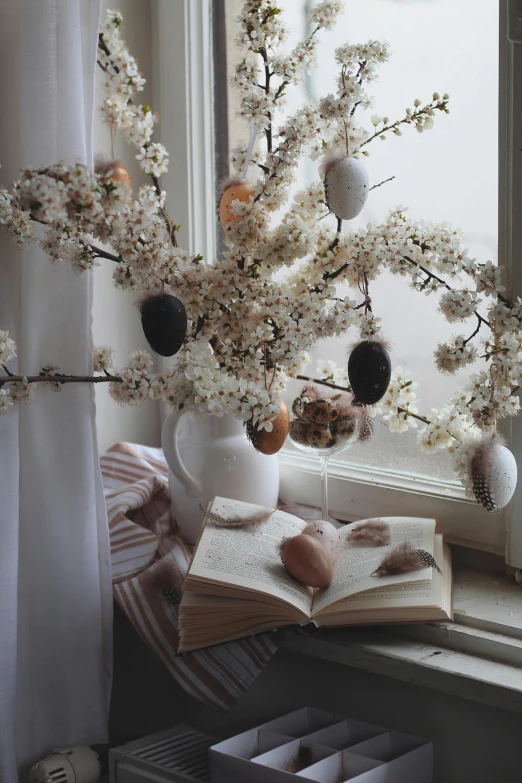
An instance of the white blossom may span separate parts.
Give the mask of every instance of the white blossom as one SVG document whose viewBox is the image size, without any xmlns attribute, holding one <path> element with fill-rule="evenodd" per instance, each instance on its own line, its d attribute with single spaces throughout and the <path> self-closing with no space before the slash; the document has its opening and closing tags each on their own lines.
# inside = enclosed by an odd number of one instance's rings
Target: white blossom
<svg viewBox="0 0 522 783">
<path fill-rule="evenodd" d="M 9 384 L 9 392 L 12 398 L 13 404 L 26 405 L 34 402 L 33 387 L 24 376 L 21 381 Z"/>
<path fill-rule="evenodd" d="M 94 372 L 100 372 L 109 371 L 112 369 L 114 362 L 114 354 L 113 349 L 105 345 L 94 346 L 93 351 L 93 368 Z"/>
<path fill-rule="evenodd" d="M 7 412 L 12 408 L 13 404 L 13 400 L 8 390 L 5 385 L 0 387 L 0 415 Z"/>
<path fill-rule="evenodd" d="M 0 365 L 7 365 L 10 361 L 16 357 L 16 343 L 10 337 L 8 331 L 0 331 Z"/>
</svg>

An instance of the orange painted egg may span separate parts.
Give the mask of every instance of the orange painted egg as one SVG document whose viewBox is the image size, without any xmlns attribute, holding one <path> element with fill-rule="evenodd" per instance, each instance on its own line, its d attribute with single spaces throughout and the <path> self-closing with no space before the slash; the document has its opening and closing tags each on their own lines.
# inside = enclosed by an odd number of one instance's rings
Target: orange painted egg
<svg viewBox="0 0 522 783">
<path fill-rule="evenodd" d="M 288 407 L 284 400 L 280 401 L 280 411 L 272 419 L 273 428 L 270 432 L 264 429 L 258 429 L 255 425 L 251 427 L 248 434 L 255 448 L 260 452 L 266 455 L 273 455 L 279 451 L 283 445 L 288 434 L 290 425 L 290 419 Z"/>
<path fill-rule="evenodd" d="M 127 186 L 132 190 L 132 180 L 130 175 L 127 169 L 121 164 L 118 163 L 113 166 L 112 174 L 110 174 L 109 179 L 119 182 Z"/>
<path fill-rule="evenodd" d="M 308 535 L 300 534 L 286 541 L 282 549 L 282 560 L 287 570 L 295 579 L 303 584 L 316 588 L 330 586 L 333 576 L 333 566 L 331 558 L 322 543 Z"/>
<path fill-rule="evenodd" d="M 239 200 L 244 203 L 248 203 L 254 195 L 254 189 L 246 183 L 230 184 L 224 191 L 219 202 L 219 217 L 222 227 L 225 229 L 232 223 L 240 219 L 230 211 L 230 205 L 235 200 Z"/>
</svg>

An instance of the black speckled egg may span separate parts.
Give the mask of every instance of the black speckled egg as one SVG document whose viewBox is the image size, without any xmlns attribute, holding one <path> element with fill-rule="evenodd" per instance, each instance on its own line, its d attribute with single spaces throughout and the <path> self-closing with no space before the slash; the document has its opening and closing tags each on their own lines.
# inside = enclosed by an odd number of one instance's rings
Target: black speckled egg
<svg viewBox="0 0 522 783">
<path fill-rule="evenodd" d="M 386 348 L 379 341 L 363 341 L 356 346 L 351 353 L 348 362 L 348 377 L 354 396 L 354 403 L 369 405 L 377 403 L 385 394 L 389 385 L 391 376 L 391 360 Z"/>
<path fill-rule="evenodd" d="M 148 297 L 140 307 L 143 331 L 152 350 L 161 356 L 168 357 L 175 355 L 181 348 L 185 339 L 187 331 L 187 318 L 184 304 L 178 299 L 169 293 Z"/>
</svg>

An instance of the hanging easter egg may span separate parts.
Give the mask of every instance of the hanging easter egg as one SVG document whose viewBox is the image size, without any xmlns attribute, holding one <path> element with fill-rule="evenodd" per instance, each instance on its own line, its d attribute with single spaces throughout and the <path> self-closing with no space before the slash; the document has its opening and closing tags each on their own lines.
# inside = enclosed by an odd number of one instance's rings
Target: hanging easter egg
<svg viewBox="0 0 522 783">
<path fill-rule="evenodd" d="M 369 191 L 369 182 L 368 171 L 362 162 L 344 153 L 335 153 L 326 158 L 323 164 L 326 200 L 329 208 L 337 218 L 344 220 L 354 219 L 362 210 L 366 202 Z"/>
<path fill-rule="evenodd" d="M 372 417 L 370 411 L 367 406 L 361 406 L 359 409 L 360 413 L 358 423 L 358 439 L 360 442 L 364 442 L 368 440 L 372 437 L 374 430 L 374 426 Z"/>
<path fill-rule="evenodd" d="M 383 397 L 389 386 L 391 375 L 391 361 L 388 352 L 382 343 L 378 341 L 361 341 L 351 352 L 348 363 L 348 375 L 354 398 L 354 403 L 365 405 L 375 404 Z"/>
<path fill-rule="evenodd" d="M 95 162 L 95 173 L 105 181 L 111 182 L 118 182 L 127 186 L 132 190 L 132 179 L 126 167 L 118 160 L 108 160 L 99 156 Z"/>
<path fill-rule="evenodd" d="M 125 166 L 118 161 L 114 164 L 112 173 L 109 178 L 114 181 L 119 182 L 128 186 L 132 191 L 132 180 L 129 172 Z"/>
<path fill-rule="evenodd" d="M 284 565 L 291 575 L 302 584 L 314 587 L 328 587 L 333 579 L 333 566 L 331 558 L 324 546 L 317 540 L 308 535 L 301 534 L 287 540 L 283 545 L 281 554 Z"/>
<path fill-rule="evenodd" d="M 514 457 L 510 450 L 503 444 L 502 440 L 497 434 L 486 436 L 476 445 L 470 449 L 468 466 L 469 476 L 476 499 L 491 513 L 497 513 L 508 504 L 514 493 L 517 482 L 517 465 Z"/>
<path fill-rule="evenodd" d="M 148 297 L 140 305 L 142 327 L 147 341 L 154 352 L 162 356 L 167 357 L 175 355 L 181 348 L 185 339 L 187 331 L 187 318 L 184 305 L 180 300 L 169 294 L 160 294 Z"/>
<path fill-rule="evenodd" d="M 308 535 L 317 540 L 323 545 L 330 556 L 333 566 L 336 563 L 339 555 L 340 545 L 339 532 L 333 524 L 324 520 L 321 520 L 308 523 L 302 531 L 302 535 Z"/>
<path fill-rule="evenodd" d="M 278 452 L 282 447 L 289 432 L 290 424 L 289 410 L 287 405 L 284 400 L 280 400 L 280 412 L 271 418 L 272 426 L 272 430 L 261 429 L 247 421 L 247 436 L 256 449 L 258 451 L 266 455 L 272 455 Z"/>
<path fill-rule="evenodd" d="M 234 200 L 238 200 L 244 203 L 249 203 L 254 195 L 254 189 L 242 180 L 237 179 L 235 180 L 229 180 L 224 183 L 219 204 L 219 219 L 224 230 L 232 223 L 240 219 L 239 216 L 233 214 L 229 208 Z"/>
</svg>

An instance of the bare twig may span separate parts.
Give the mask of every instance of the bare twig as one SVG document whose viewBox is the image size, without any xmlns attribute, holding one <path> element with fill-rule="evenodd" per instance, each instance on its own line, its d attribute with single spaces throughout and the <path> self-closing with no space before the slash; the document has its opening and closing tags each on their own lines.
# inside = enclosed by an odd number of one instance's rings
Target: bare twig
<svg viewBox="0 0 522 783">
<path fill-rule="evenodd" d="M 473 333 L 466 339 L 464 340 L 463 345 L 465 345 L 469 342 L 476 336 L 480 329 L 484 320 L 479 314 L 475 312 L 475 314 L 477 318 L 477 326 Z"/>
<path fill-rule="evenodd" d="M 311 377 L 299 374 L 300 375 L 295 376 L 296 379 L 306 381 L 317 384 L 326 386 L 333 389 L 349 393 L 351 393 L 351 387 L 345 387 L 323 380 L 312 378 Z"/>
<path fill-rule="evenodd" d="M 402 258 L 412 265 L 415 266 L 427 276 L 427 279 L 423 282 L 428 283 L 432 279 L 436 280 L 449 291 L 456 291 L 446 281 L 424 267 L 419 263 L 416 262 L 408 256 L 402 256 Z M 482 316 L 477 311 L 473 311 L 480 323 L 484 323 L 488 328 L 492 329 L 491 324 Z"/>
<path fill-rule="evenodd" d="M 397 410 L 400 413 L 404 413 L 409 417 L 414 418 L 426 424 L 430 424 L 431 422 L 426 418 L 412 413 L 406 409 L 402 408 L 403 407 L 398 407 Z"/>
<path fill-rule="evenodd" d="M 373 186 L 369 189 L 371 191 L 395 179 L 396 178 L 395 174 L 394 176 L 388 178 Z"/>
<path fill-rule="evenodd" d="M 4 378 L 0 376 L 0 387 L 7 384 L 23 382 L 31 383 L 41 383 L 39 382 L 64 384 L 71 383 L 108 383 L 106 382 L 122 383 L 123 379 L 118 376 L 105 375 L 101 376 L 83 376 L 63 375 L 59 374 L 53 375 L 21 376 L 16 376 L 11 374 Z"/>
</svg>

